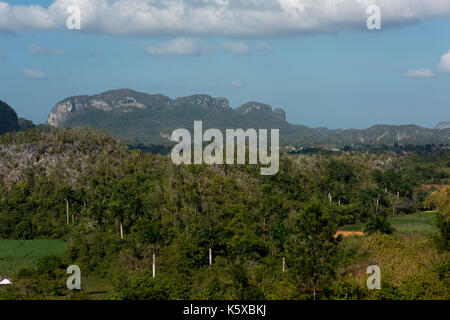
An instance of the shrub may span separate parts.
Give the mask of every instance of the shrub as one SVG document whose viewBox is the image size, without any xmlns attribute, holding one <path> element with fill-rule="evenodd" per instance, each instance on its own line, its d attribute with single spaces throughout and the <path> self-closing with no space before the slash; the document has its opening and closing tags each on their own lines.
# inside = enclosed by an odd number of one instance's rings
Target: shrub
<svg viewBox="0 0 450 320">
<path fill-rule="evenodd" d="M 365 233 L 372 234 L 379 232 L 383 234 L 391 234 L 394 232 L 394 228 L 392 226 L 387 220 L 387 219 L 386 215 L 382 214 L 378 214 L 370 218 L 367 223 L 364 230 Z"/>
</svg>

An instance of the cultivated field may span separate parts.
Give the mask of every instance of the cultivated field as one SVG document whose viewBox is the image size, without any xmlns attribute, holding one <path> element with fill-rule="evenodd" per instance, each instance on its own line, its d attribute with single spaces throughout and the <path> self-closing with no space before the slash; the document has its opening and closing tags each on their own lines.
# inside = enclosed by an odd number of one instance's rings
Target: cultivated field
<svg viewBox="0 0 450 320">
<path fill-rule="evenodd" d="M 437 227 L 433 224 L 436 213 L 431 211 L 429 212 L 420 212 L 412 214 L 406 215 L 400 215 L 393 217 L 388 217 L 388 220 L 394 228 L 397 233 L 409 233 L 416 232 L 420 233 L 425 234 L 433 233 L 438 231 Z M 355 232 L 364 230 L 364 225 L 358 223 L 356 224 L 350 225 L 340 228 L 340 230 L 345 231 L 351 231 Z"/>
<path fill-rule="evenodd" d="M 40 257 L 53 255 L 54 256 L 62 256 L 66 247 L 66 243 L 61 240 L 0 240 L 0 275 L 12 275 L 20 269 L 30 267 L 35 267 Z"/>
</svg>

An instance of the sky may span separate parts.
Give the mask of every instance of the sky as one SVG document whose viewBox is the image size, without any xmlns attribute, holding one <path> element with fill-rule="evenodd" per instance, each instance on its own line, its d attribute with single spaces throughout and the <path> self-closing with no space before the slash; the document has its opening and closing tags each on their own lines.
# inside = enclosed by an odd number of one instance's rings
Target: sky
<svg viewBox="0 0 450 320">
<path fill-rule="evenodd" d="M 90 95 L 114 89 L 127 88 L 152 94 L 161 93 L 173 98 L 202 93 L 217 97 L 226 97 L 234 108 L 250 101 L 262 102 L 286 110 L 288 122 L 314 127 L 345 128 L 366 128 L 376 124 L 415 124 L 426 127 L 435 127 L 439 122 L 450 121 L 450 1 L 446 0 L 167 0 L 74 0 L 10 1 L 0 0 L 0 99 L 12 106 L 20 116 L 41 123 L 45 122 L 52 107 L 66 97 L 85 94 Z M 367 29 L 367 8 L 374 4 L 380 8 L 381 30 Z M 70 15 L 66 10 L 71 4 L 80 7 L 81 29 L 68 29 L 66 22 Z"/>
</svg>

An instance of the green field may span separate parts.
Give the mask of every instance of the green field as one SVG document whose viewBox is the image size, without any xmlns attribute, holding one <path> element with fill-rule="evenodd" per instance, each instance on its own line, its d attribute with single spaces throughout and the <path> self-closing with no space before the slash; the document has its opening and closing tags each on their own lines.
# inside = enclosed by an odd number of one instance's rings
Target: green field
<svg viewBox="0 0 450 320">
<path fill-rule="evenodd" d="M 403 233 L 419 232 L 420 233 L 427 234 L 435 232 L 439 229 L 433 225 L 434 218 L 436 214 L 435 212 L 421 212 L 408 215 L 402 215 L 393 217 L 389 217 L 388 220 L 392 225 L 395 229 L 396 232 Z M 340 230 L 347 231 L 364 231 L 364 224 L 358 223 L 356 224 L 350 225 L 340 228 Z"/>
<path fill-rule="evenodd" d="M 66 243 L 61 240 L 0 240 L 0 275 L 12 277 L 16 272 L 22 268 L 32 267 L 36 267 L 39 258 L 45 256 L 62 256 L 66 247 Z M 94 275 L 82 274 L 82 284 L 89 299 L 104 299 L 113 294 L 112 286 L 108 280 Z M 49 299 L 63 299 L 66 297 L 46 297 Z"/>
<path fill-rule="evenodd" d="M 399 216 L 389 218 L 388 220 L 396 230 L 397 232 L 404 233 L 414 232 L 427 233 L 432 233 L 438 231 L 438 228 L 434 224 L 434 218 L 436 214 L 435 212 L 426 212 L 422 213 L 417 213 L 409 215 Z"/>
<path fill-rule="evenodd" d="M 40 257 L 53 255 L 62 256 L 66 247 L 66 243 L 61 240 L 0 240 L 0 275 L 6 275 L 11 276 L 20 269 L 30 267 L 30 266 L 35 267 Z"/>
</svg>

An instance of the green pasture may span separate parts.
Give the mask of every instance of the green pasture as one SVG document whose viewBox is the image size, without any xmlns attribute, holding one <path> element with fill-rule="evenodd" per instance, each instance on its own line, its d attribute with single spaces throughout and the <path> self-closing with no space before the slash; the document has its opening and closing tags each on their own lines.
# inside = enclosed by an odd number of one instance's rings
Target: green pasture
<svg viewBox="0 0 450 320">
<path fill-rule="evenodd" d="M 40 257 L 53 255 L 56 256 L 62 256 L 66 247 L 66 243 L 61 240 L 0 240 L 0 275 L 12 275 L 20 269 L 30 267 L 35 267 Z"/>
<path fill-rule="evenodd" d="M 392 217 L 388 217 L 388 220 L 395 229 L 397 233 L 408 233 L 417 232 L 425 234 L 436 232 L 438 229 L 433 223 L 436 212 L 419 212 L 414 214 L 404 215 L 400 215 Z M 351 225 L 345 226 L 338 229 L 345 231 L 364 231 L 364 224 L 358 223 Z"/>
</svg>

